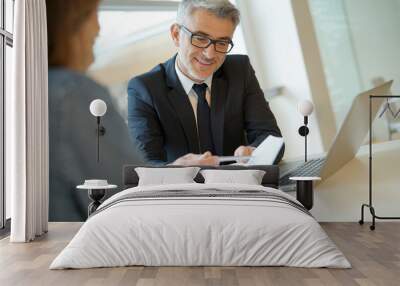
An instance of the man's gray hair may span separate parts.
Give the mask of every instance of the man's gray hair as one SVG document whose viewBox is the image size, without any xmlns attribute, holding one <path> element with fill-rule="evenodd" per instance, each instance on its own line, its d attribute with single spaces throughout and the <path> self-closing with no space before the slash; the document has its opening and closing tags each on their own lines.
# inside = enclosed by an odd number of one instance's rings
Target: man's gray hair
<svg viewBox="0 0 400 286">
<path fill-rule="evenodd" d="M 177 22 L 182 25 L 185 17 L 193 14 L 195 10 L 199 9 L 203 9 L 220 18 L 225 19 L 230 19 L 236 27 L 240 21 L 240 13 L 238 9 L 228 0 L 182 0 L 179 5 L 177 16 Z"/>
</svg>

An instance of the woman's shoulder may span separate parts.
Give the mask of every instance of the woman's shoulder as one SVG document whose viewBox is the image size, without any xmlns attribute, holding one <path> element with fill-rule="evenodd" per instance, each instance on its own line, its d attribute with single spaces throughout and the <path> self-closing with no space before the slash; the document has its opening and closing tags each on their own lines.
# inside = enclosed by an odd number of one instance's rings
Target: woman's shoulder
<svg viewBox="0 0 400 286">
<path fill-rule="evenodd" d="M 82 73 L 77 72 L 63 68 L 49 68 L 48 76 L 49 84 L 49 98 L 60 99 L 67 95 L 70 97 L 74 97 L 76 96 L 82 99 L 84 98 L 91 99 L 99 98 L 106 99 L 110 96 L 106 88 L 86 75 Z"/>
</svg>

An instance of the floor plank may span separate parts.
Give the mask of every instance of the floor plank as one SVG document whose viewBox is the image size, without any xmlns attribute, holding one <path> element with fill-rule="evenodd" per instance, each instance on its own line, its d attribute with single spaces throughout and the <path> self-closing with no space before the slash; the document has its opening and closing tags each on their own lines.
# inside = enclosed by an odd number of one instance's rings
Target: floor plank
<svg viewBox="0 0 400 286">
<path fill-rule="evenodd" d="M 315 269 L 279 267 L 130 267 L 107 268 L 78 270 L 65 270 L 49 271 L 48 267 L 57 254 L 63 249 L 80 227 L 81 223 L 49 223 L 49 233 L 31 243 L 10 243 L 8 238 L 0 240 L 0 285 L 4 286 L 31 285 L 52 285 L 61 286 L 86 285 L 125 285 L 148 286 L 179 286 L 183 285 L 204 286 L 215 286 L 219 285 L 236 286 L 296 285 L 313 286 L 325 285 L 368 286 L 383 286 L 399 285 L 400 269 L 400 222 L 379 222 L 375 231 L 370 231 L 367 225 L 360 226 L 356 223 L 322 223 L 321 225 L 331 238 L 343 252 L 352 264 L 353 269 Z"/>
</svg>

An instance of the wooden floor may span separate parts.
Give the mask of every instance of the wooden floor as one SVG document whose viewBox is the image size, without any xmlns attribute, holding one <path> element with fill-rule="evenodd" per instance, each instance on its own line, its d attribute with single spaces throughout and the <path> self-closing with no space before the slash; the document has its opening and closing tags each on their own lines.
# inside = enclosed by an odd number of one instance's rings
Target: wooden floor
<svg viewBox="0 0 400 286">
<path fill-rule="evenodd" d="M 0 241 L 0 286 L 35 285 L 73 286 L 78 285 L 133 285 L 142 286 L 165 285 L 169 286 L 190 285 L 225 285 L 229 286 L 240 285 L 258 286 L 265 285 L 366 285 L 380 285 L 385 286 L 400 285 L 400 223 L 392 222 L 378 222 L 376 230 L 371 232 L 367 225 L 360 226 L 356 223 L 327 223 L 321 224 L 332 239 L 344 253 L 352 264 L 353 268 L 348 270 L 334 269 L 312 269 L 281 267 L 135 267 L 109 268 L 82 270 L 48 270 L 49 265 L 80 227 L 80 223 L 51 223 L 49 233 L 42 238 L 28 244 L 10 244 L 7 238 Z"/>
</svg>

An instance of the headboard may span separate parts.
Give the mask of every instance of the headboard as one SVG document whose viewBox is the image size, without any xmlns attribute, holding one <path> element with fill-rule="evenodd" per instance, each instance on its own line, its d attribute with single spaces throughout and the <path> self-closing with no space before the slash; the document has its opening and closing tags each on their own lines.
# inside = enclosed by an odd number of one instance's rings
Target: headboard
<svg viewBox="0 0 400 286">
<path fill-rule="evenodd" d="M 279 184 L 279 167 L 276 165 L 258 165 L 250 166 L 228 165 L 224 165 L 216 167 L 212 166 L 196 166 L 202 169 L 209 169 L 232 170 L 263 170 L 267 173 L 263 176 L 262 185 L 267 187 L 278 188 Z M 138 186 L 139 178 L 135 170 L 136 167 L 143 167 L 156 168 L 158 167 L 150 166 L 128 165 L 123 165 L 123 188 L 125 189 Z M 195 177 L 195 181 L 199 183 L 203 183 L 204 179 L 200 173 Z M 180 168 L 185 166 L 164 166 L 162 167 L 175 168 Z"/>
</svg>

